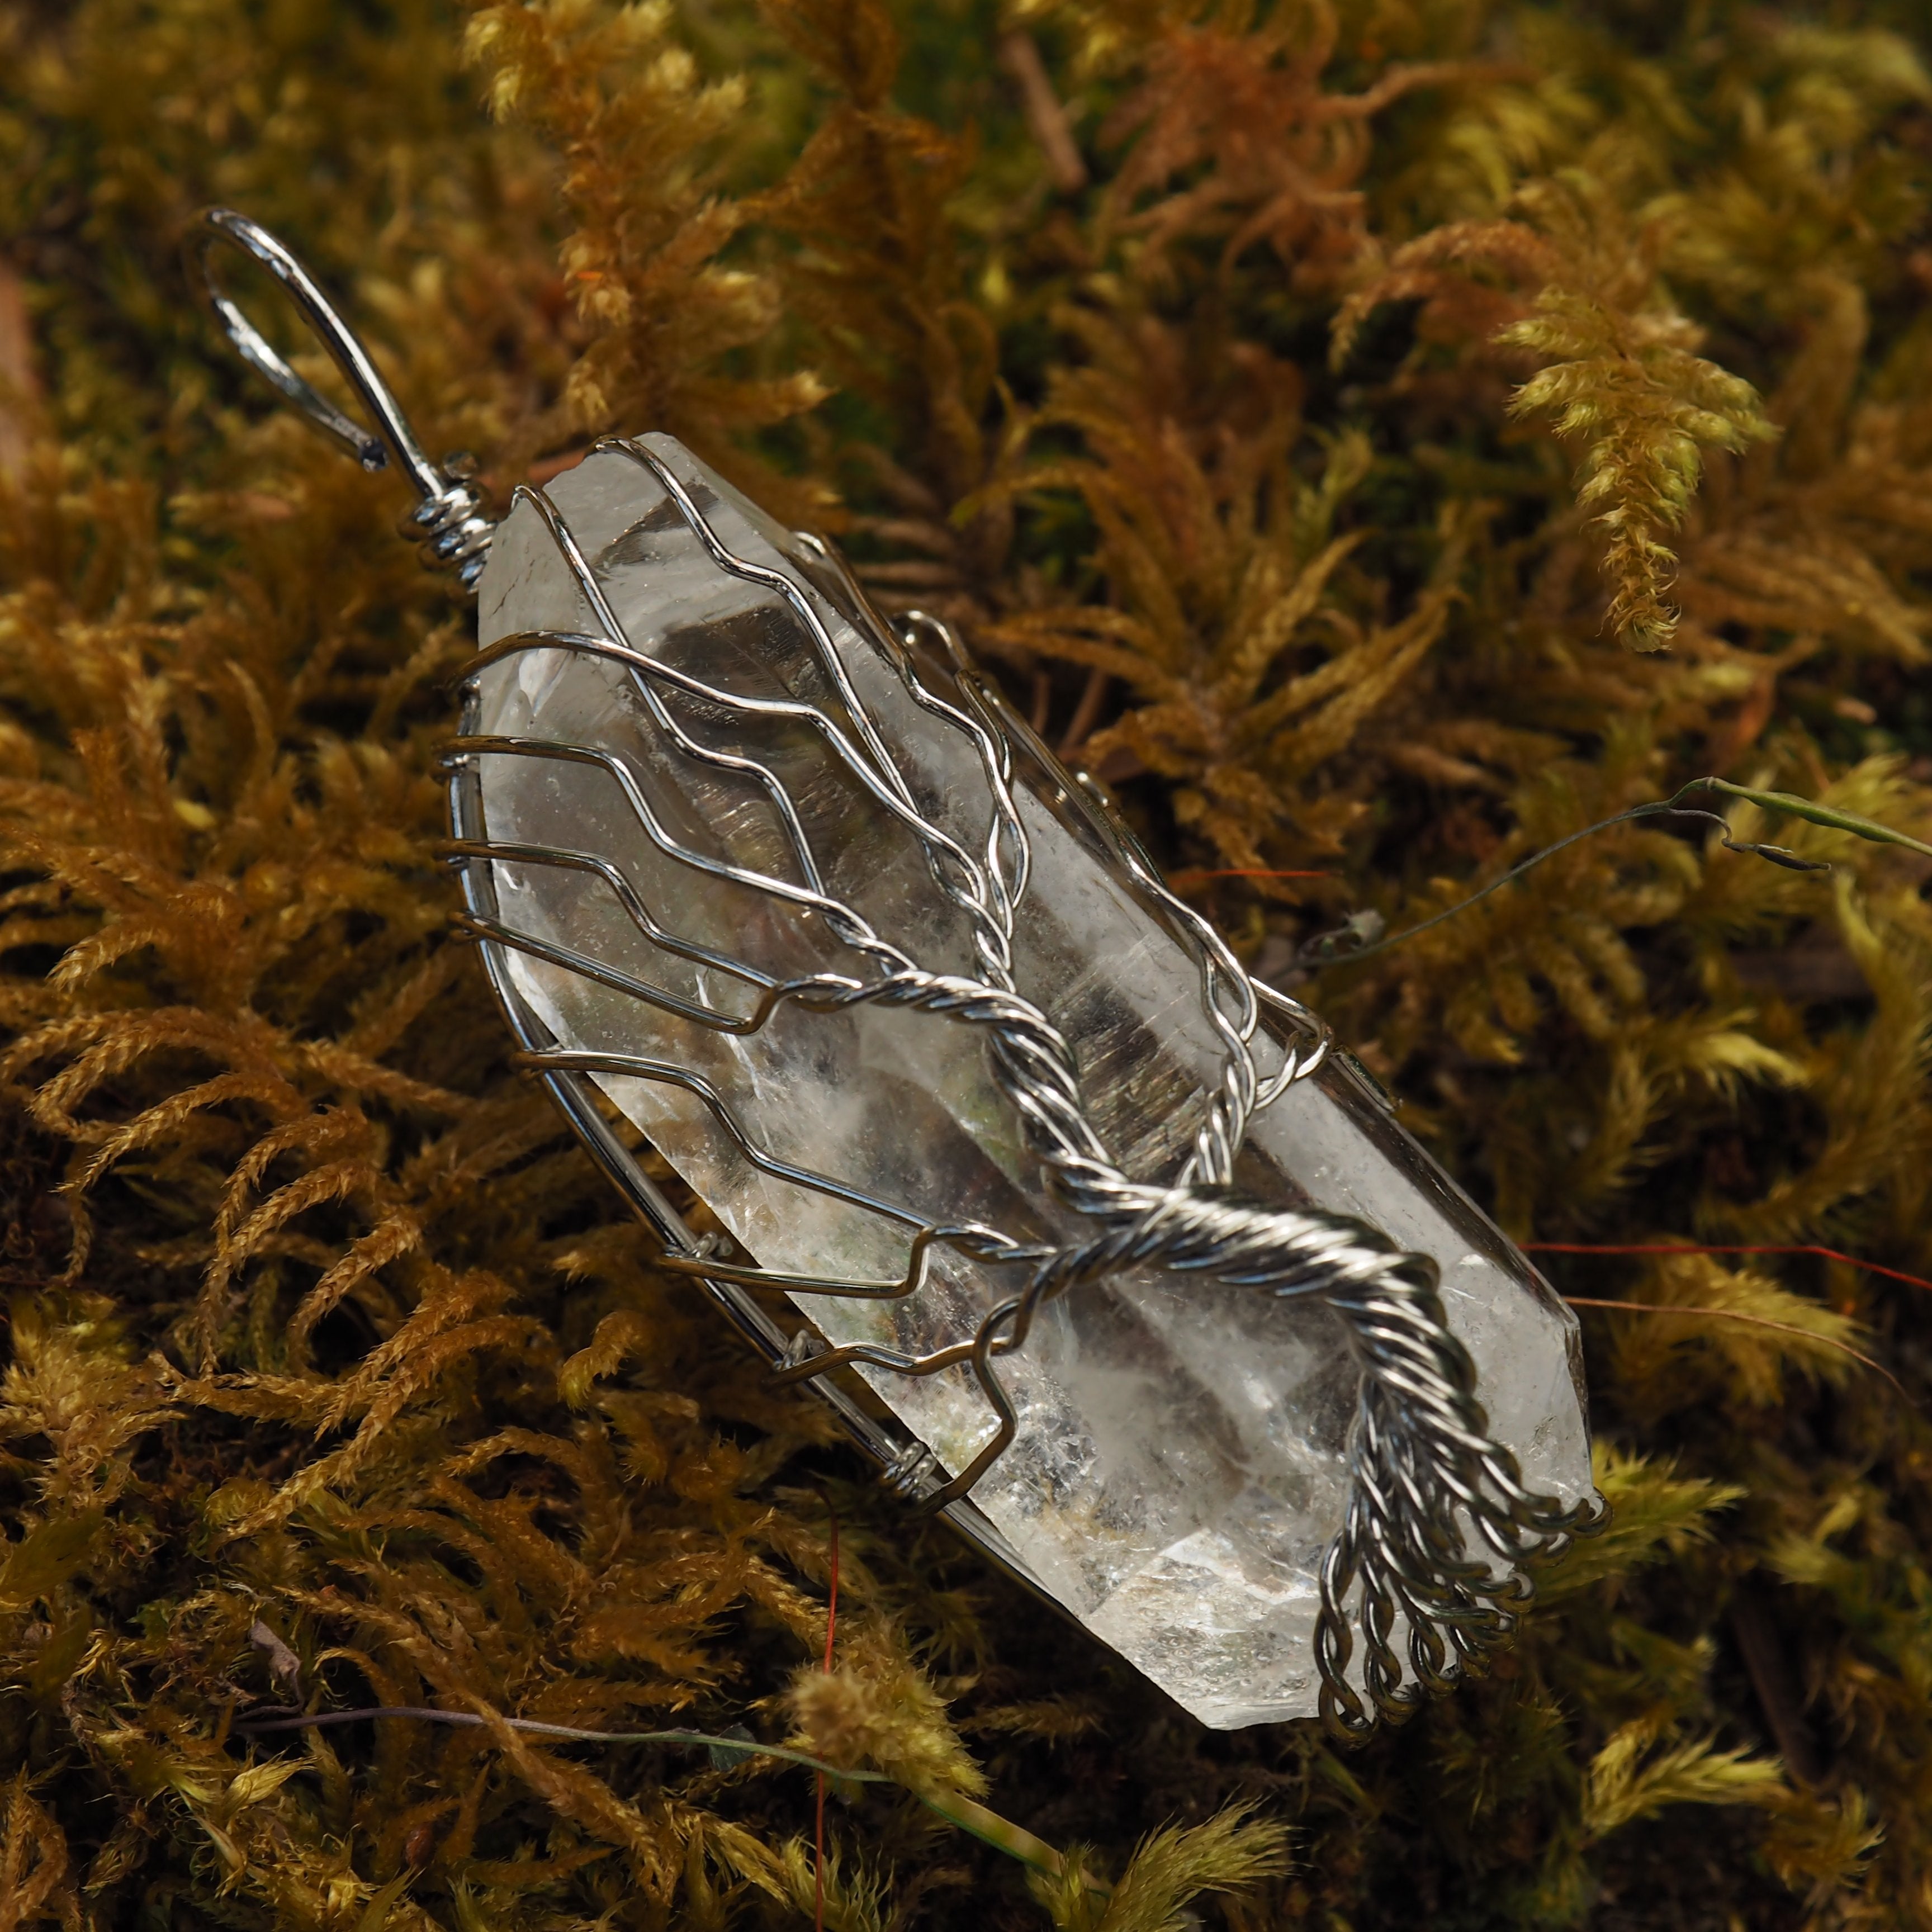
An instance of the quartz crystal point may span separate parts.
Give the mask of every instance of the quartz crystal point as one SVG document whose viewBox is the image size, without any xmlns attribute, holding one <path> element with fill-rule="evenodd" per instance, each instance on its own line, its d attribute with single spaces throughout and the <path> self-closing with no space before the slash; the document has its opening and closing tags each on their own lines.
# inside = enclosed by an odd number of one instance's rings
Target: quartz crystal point
<svg viewBox="0 0 1932 1932">
<path fill-rule="evenodd" d="M 723 1030 L 700 1017 L 748 1018 L 764 981 L 873 971 L 812 901 L 744 882 L 757 876 L 807 886 L 794 831 L 819 868 L 818 888 L 928 970 L 972 976 L 974 936 L 919 843 L 797 711 L 801 701 L 889 756 L 920 810 L 970 854 L 985 853 L 991 812 L 988 771 L 970 735 L 917 702 L 902 646 L 812 542 L 784 531 L 667 436 L 601 448 L 515 508 L 497 534 L 481 587 L 482 663 L 466 693 L 468 739 L 526 748 L 468 751 L 458 832 L 501 854 L 471 866 L 471 898 L 520 942 L 491 947 L 500 986 L 557 1048 L 644 1058 L 676 1077 L 597 1074 L 597 1084 L 764 1270 L 884 1282 L 904 1275 L 914 1226 L 978 1222 L 1024 1242 L 1079 1239 L 1078 1218 L 1049 1192 L 976 1029 L 940 1013 L 862 1005 L 827 1012 L 781 1001 L 760 1025 Z M 1201 1277 L 1146 1269 L 1084 1284 L 1052 1304 L 999 1373 L 1018 1412 L 1018 1435 L 959 1510 L 990 1548 L 1208 1725 L 1226 1729 L 1313 1713 L 1320 1689 L 1312 1646 L 1323 1552 L 1342 1522 L 1359 1370 L 1339 1318 L 1318 1300 L 1277 1300 Z M 1135 881 L 1106 815 L 1012 724 L 1013 794 L 1031 865 L 1012 924 L 1012 979 L 1073 1047 L 1084 1109 L 1121 1170 L 1164 1183 L 1182 1168 L 1222 1072 L 1224 1052 L 1184 932 Z M 1250 1198 L 1354 1216 L 1438 1264 L 1448 1324 L 1473 1358 L 1491 1436 L 1516 1454 L 1526 1488 L 1569 1504 L 1591 1492 L 1575 1318 L 1336 1054 L 1251 1118 L 1234 1178 Z M 923 1285 L 897 1300 L 796 1293 L 794 1306 L 826 1343 L 878 1342 L 917 1355 L 963 1337 L 1015 1288 L 1011 1272 L 937 1244 Z M 996 1420 L 963 1368 L 920 1378 L 866 1369 L 876 1396 L 948 1472 L 968 1464 Z M 658 679 L 563 637 L 616 641 L 686 677 Z M 959 705 L 953 666 L 913 648 L 920 683 Z M 1265 1019 L 1252 1049 L 1263 1077 L 1282 1064 L 1283 1040 Z M 778 576 L 800 586 L 837 656 L 830 664 Z M 689 518 L 694 508 L 725 550 L 767 575 L 733 574 Z M 865 1202 L 785 1179 L 775 1164 L 829 1178 Z M 766 705 L 751 714 L 706 698 L 690 681 Z M 646 454 L 682 485 L 682 506 Z"/>
</svg>

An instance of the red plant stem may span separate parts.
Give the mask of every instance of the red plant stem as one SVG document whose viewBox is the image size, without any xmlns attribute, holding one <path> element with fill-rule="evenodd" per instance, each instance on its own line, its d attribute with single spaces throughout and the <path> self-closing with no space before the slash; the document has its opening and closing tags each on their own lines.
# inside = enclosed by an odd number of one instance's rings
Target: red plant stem
<svg viewBox="0 0 1932 1932">
<path fill-rule="evenodd" d="M 1652 1244 L 1580 1244 L 1529 1241 L 1519 1244 L 1525 1252 L 1588 1255 L 1780 1255 L 1807 1256 L 1840 1262 L 1859 1270 L 1932 1292 L 1932 1280 L 1868 1261 L 1820 1245 Z"/>
<path fill-rule="evenodd" d="M 824 1932 L 825 1897 L 824 1886 L 826 1775 L 822 1770 L 815 1773 L 816 1796 L 814 1843 L 814 1932 Z M 839 1576 L 839 1535 L 838 1516 L 827 1502 L 830 1522 L 827 1622 L 823 1669 L 827 1675 L 832 1670 Z"/>
</svg>

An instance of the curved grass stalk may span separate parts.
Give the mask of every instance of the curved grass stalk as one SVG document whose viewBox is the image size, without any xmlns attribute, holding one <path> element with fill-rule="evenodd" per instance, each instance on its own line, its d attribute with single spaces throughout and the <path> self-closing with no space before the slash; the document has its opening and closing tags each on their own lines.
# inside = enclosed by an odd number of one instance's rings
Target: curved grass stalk
<svg viewBox="0 0 1932 1932">
<path fill-rule="evenodd" d="M 1727 821 L 1717 813 L 1681 802 L 1695 792 L 1714 792 L 1752 803 L 1766 812 L 1796 817 L 1828 829 L 1844 831 L 1874 843 L 1890 844 L 1932 858 L 1932 845 L 1860 814 L 1786 793 L 1744 786 L 1708 775 L 1689 782 L 1668 800 L 1646 802 L 1587 826 L 1533 854 L 1454 905 L 1397 933 L 1355 946 L 1346 943 L 1358 929 L 1353 925 L 1312 938 L 1300 950 L 1300 958 L 1311 964 L 1351 963 L 1393 948 L 1459 915 L 1570 845 L 1618 825 L 1664 815 L 1704 818 L 1718 826 L 1725 849 L 1756 856 L 1791 870 L 1829 872 L 1829 862 L 1808 859 L 1781 846 L 1733 839 Z"/>
<path fill-rule="evenodd" d="M 938 1816 L 1010 1858 L 1055 1879 L 1065 1879 L 1070 1870 L 1066 1856 L 1045 1840 L 964 1794 L 906 1786 L 884 1772 L 844 1768 L 807 1752 L 752 1740 L 683 1730 L 616 1732 L 510 1717 L 493 1719 L 479 1714 L 446 1711 L 428 1707 L 382 1706 L 242 1720 L 233 1729 L 248 1736 L 384 1719 L 410 1719 L 472 1728 L 488 1728 L 496 1722 L 526 1735 L 574 1742 L 703 1748 L 716 1754 L 768 1758 L 812 1770 L 822 1777 L 850 1784 L 888 1784 L 910 1791 Z M 1078 1875 L 1090 1890 L 1105 1894 L 1112 1888 L 1082 1871 Z"/>
</svg>

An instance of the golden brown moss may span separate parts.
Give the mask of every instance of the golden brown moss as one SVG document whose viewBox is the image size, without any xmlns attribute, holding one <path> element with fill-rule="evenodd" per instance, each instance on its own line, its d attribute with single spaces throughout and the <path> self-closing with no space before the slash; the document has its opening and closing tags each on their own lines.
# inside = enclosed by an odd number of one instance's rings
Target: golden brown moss
<svg viewBox="0 0 1932 1932">
<path fill-rule="evenodd" d="M 1928 1290 L 1813 1255 L 1663 1254 L 1553 1260 L 1586 1317 L 1611 1532 L 1561 1572 L 1496 1677 L 1351 1755 L 1301 1726 L 1217 1739 L 874 1493 L 812 1403 L 776 1395 L 649 1253 L 507 1056 L 473 961 L 448 938 L 435 757 L 468 620 L 394 536 L 395 496 L 265 410 L 194 313 L 174 254 L 197 205 L 225 199 L 280 228 L 349 298 L 434 448 L 472 447 L 500 493 L 608 428 L 672 429 L 789 513 L 840 528 L 880 593 L 961 620 L 1044 730 L 1108 777 L 1154 845 L 1266 973 L 1346 920 L 1412 926 L 1557 838 L 1706 772 L 1825 799 L 1924 837 L 1932 824 L 1930 109 L 1915 13 L 1491 0 L 1034 0 L 1022 8 L 819 0 L 698 7 L 275 0 L 0 4 L 0 974 L 9 1345 L 0 1401 L 0 1925 L 498 1928 L 808 1923 L 818 1894 L 811 1773 L 724 1749 L 568 1746 L 502 1721 L 802 1738 L 899 1784 L 836 1787 L 822 1886 L 830 1925 L 1259 1928 L 1924 1924 L 1932 1876 Z M 1601 833 L 1404 946 L 1316 975 L 1312 991 L 1443 1154 L 1520 1237 L 1579 1245 L 1825 1247 L 1932 1273 L 1932 922 L 1916 856 L 1740 807 L 1733 829 L 1833 862 L 1830 878 L 1780 870 L 1655 820 Z M 482 1720 L 244 1738 L 237 1711 L 282 1700 L 435 1706 Z M 823 1660 L 836 1512 L 843 1638 Z"/>
</svg>

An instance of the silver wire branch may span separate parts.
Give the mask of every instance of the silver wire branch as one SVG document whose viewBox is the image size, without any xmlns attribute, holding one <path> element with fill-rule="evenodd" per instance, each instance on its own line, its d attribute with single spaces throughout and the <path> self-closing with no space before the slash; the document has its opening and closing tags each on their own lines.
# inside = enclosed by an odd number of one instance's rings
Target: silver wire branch
<svg viewBox="0 0 1932 1932">
<path fill-rule="evenodd" d="M 796 875 L 747 872 L 672 838 L 626 758 L 597 746 L 466 733 L 451 748 L 460 771 L 478 758 L 508 755 L 595 764 L 615 778 L 641 834 L 672 861 L 817 912 L 854 958 L 852 970 L 784 981 L 681 936 L 602 855 L 470 835 L 452 843 L 451 857 L 471 873 L 496 863 L 562 866 L 603 878 L 641 933 L 675 955 L 722 968 L 756 994 L 737 1012 L 706 1008 L 493 916 L 476 892 L 465 922 L 488 946 L 520 951 L 721 1033 L 754 1033 L 786 1004 L 824 1012 L 876 1004 L 909 1009 L 984 1032 L 992 1071 L 1054 1198 L 1092 1225 L 1090 1237 L 1068 1244 L 1020 1244 L 983 1225 L 941 1225 L 918 1209 L 779 1159 L 750 1135 L 726 1096 L 688 1068 L 644 1054 L 533 1046 L 520 1058 L 548 1077 L 656 1082 L 694 1095 L 752 1166 L 911 1230 L 904 1273 L 886 1280 L 819 1277 L 677 1254 L 669 1264 L 712 1282 L 880 1300 L 916 1294 L 940 1246 L 1023 1274 L 972 1331 L 920 1355 L 870 1342 L 819 1346 L 806 1330 L 779 1355 L 780 1379 L 818 1383 L 847 1368 L 922 1377 L 962 1367 L 974 1376 L 996 1421 L 992 1435 L 950 1479 L 923 1444 L 908 1444 L 892 1459 L 888 1478 L 934 1509 L 960 1503 L 1015 1437 L 1018 1415 L 996 1364 L 1025 1344 L 1040 1310 L 1059 1296 L 1123 1269 L 1164 1268 L 1281 1298 L 1318 1298 L 1342 1317 L 1363 1372 L 1345 1522 L 1323 1565 L 1316 1649 L 1324 1714 L 1338 1730 L 1358 1733 L 1480 1664 L 1513 1631 L 1530 1555 L 1556 1552 L 1594 1517 L 1595 1502 L 1570 1508 L 1528 1490 L 1511 1453 L 1491 1439 L 1468 1354 L 1446 1328 L 1434 1262 L 1345 1217 L 1268 1208 L 1235 1198 L 1228 1182 L 1252 1114 L 1322 1064 L 1329 1036 L 1299 1003 L 1251 980 L 1209 924 L 1171 892 L 1120 825 L 1108 826 L 1124 868 L 1197 961 L 1202 1005 L 1221 1045 L 1221 1070 L 1191 1154 L 1172 1183 L 1137 1182 L 1125 1174 L 1092 1124 L 1071 1044 L 1012 982 L 1012 932 L 1028 877 L 1028 838 L 1012 797 L 1011 728 L 940 626 L 915 617 L 903 636 L 878 634 L 907 690 L 927 712 L 973 745 L 987 788 L 988 828 L 977 859 L 919 808 L 804 586 L 734 554 L 679 479 L 647 448 L 619 440 L 602 444 L 646 467 L 717 568 L 780 596 L 800 621 L 838 699 L 834 708 L 738 694 L 662 662 L 632 644 L 563 520 L 540 490 L 525 490 L 600 630 L 510 635 L 476 659 L 470 675 L 523 651 L 566 650 L 622 665 L 647 717 L 678 756 L 752 780 L 772 804 Z M 662 698 L 672 688 L 746 723 L 772 716 L 811 724 L 832 758 L 922 846 L 934 884 L 970 921 L 978 978 L 928 971 L 824 887 L 825 872 L 782 779 L 750 754 L 700 743 L 679 724 Z M 964 706 L 931 689 L 908 644 L 916 632 L 944 638 Z M 1280 1066 L 1264 1081 L 1252 1050 L 1264 1001 L 1292 1022 Z M 1349 1677 L 1359 1625 L 1366 1701 Z"/>
<path fill-rule="evenodd" d="M 380 471 L 394 463 L 415 489 L 420 500 L 406 518 L 406 532 L 420 544 L 428 564 L 454 571 L 466 591 L 475 591 L 495 527 L 482 512 L 483 495 L 473 483 L 468 458 L 453 454 L 439 466 L 425 455 L 399 405 L 363 344 L 335 310 L 302 263 L 271 233 L 233 210 L 217 208 L 202 210 L 188 244 L 190 280 L 243 361 L 272 384 L 314 429 L 347 451 L 366 470 Z M 374 422 L 373 431 L 338 410 L 291 368 L 224 292 L 214 272 L 213 253 L 224 246 L 248 256 L 274 276 Z"/>
</svg>

